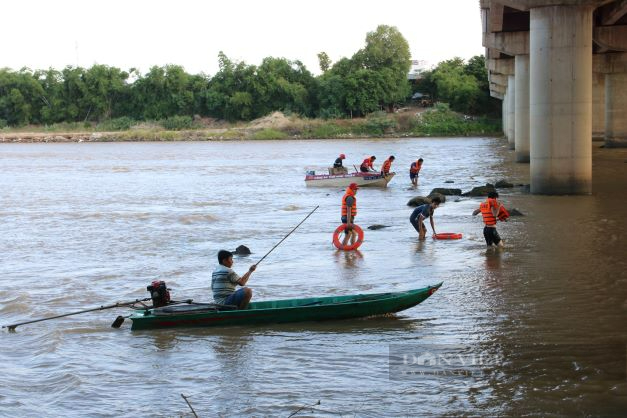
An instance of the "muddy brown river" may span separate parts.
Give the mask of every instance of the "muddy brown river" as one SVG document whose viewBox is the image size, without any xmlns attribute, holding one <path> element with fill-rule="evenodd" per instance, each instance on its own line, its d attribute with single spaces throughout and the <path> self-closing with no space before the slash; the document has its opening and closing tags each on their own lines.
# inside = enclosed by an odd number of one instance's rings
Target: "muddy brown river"
<svg viewBox="0 0 627 418">
<path fill-rule="evenodd" d="M 181 394 L 185 394 L 199 416 L 467 416 L 624 416 L 627 412 L 627 150 L 602 149 L 593 143 L 593 196 L 533 196 L 520 187 L 500 190 L 502 203 L 525 214 L 497 227 L 506 244 L 504 251 L 486 250 L 480 217 L 470 216 L 482 199 L 452 196 L 434 213 L 437 232 L 462 232 L 461 241 L 420 241 L 408 220 L 411 210 L 406 201 L 440 186 L 465 190 L 504 178 L 516 184 L 529 184 L 528 165 L 515 164 L 504 140 L 491 138 L 409 138 L 394 140 L 341 140 L 148 143 L 9 144 L 0 145 L 0 326 L 148 296 L 145 288 L 154 279 L 166 281 L 175 299 L 211 300 L 210 283 L 218 250 L 247 245 L 254 254 L 235 258 L 234 269 L 242 274 L 319 204 L 320 208 L 258 267 L 249 283 L 257 300 L 399 291 L 443 282 L 442 288 L 422 304 L 396 315 L 355 320 L 244 327 L 131 331 L 129 319 L 117 330 L 109 325 L 124 309 L 100 311 L 18 327 L 15 332 L 0 331 L 0 417 L 129 417 L 193 417 Z M 304 172 L 323 169 L 343 152 L 349 167 L 374 154 L 380 164 L 389 154 L 397 157 L 391 169 L 399 173 L 386 189 L 360 189 L 358 223 L 363 227 L 381 223 L 388 228 L 368 230 L 359 252 L 338 252 L 331 244 L 331 233 L 339 223 L 342 189 L 305 187 Z M 411 188 L 407 167 L 419 156 L 425 159 L 418 189 Z"/>
</svg>

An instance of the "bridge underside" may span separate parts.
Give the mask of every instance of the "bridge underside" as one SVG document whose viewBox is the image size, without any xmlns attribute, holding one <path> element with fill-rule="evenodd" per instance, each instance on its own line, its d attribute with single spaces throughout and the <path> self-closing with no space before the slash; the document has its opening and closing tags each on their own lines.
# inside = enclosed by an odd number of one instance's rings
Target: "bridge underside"
<svg viewBox="0 0 627 418">
<path fill-rule="evenodd" d="M 627 147 L 627 0 L 481 0 L 483 37 L 492 96 L 503 100 L 503 127 L 517 162 L 530 163 L 532 194 L 588 194 L 592 192 L 592 169 L 591 140 L 604 140 L 607 147 Z"/>
</svg>

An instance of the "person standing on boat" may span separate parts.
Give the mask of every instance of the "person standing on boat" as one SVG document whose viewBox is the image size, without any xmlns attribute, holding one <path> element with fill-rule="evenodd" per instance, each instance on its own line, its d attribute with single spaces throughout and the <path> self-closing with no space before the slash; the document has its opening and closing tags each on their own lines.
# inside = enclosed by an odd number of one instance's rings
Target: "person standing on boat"
<svg viewBox="0 0 627 418">
<path fill-rule="evenodd" d="M 354 220 L 357 214 L 357 208 L 356 193 L 359 187 L 356 183 L 351 183 L 348 187 L 342 199 L 341 216 L 341 222 L 346 224 L 345 235 L 342 244 L 345 248 L 350 238 L 351 245 L 354 245 L 357 237 L 357 233 L 353 229 Z"/>
<path fill-rule="evenodd" d="M 368 172 L 375 171 L 373 165 L 374 161 L 376 160 L 376 156 L 372 156 L 365 158 L 361 164 L 360 169 L 361 172 Z"/>
<path fill-rule="evenodd" d="M 245 309 L 252 297 L 252 290 L 246 286 L 236 290 L 236 285 L 245 286 L 250 276 L 256 270 L 256 264 L 250 266 L 248 271 L 242 276 L 237 275 L 231 267 L 233 266 L 233 253 L 226 250 L 220 250 L 218 253 L 218 259 L 219 265 L 212 274 L 212 282 L 211 286 L 215 303 L 225 305 L 233 305 L 238 306 L 238 309 Z"/>
<path fill-rule="evenodd" d="M 481 213 L 483 218 L 484 226 L 483 232 L 486 243 L 488 247 L 492 247 L 493 244 L 497 247 L 503 247 L 504 244 L 496 229 L 497 219 L 501 220 L 505 220 L 507 216 L 500 215 L 504 209 L 497 199 L 499 197 L 498 192 L 494 191 L 488 192 L 488 197 L 486 201 L 481 203 L 479 208 L 474 211 L 472 215 L 474 216 Z"/>
<path fill-rule="evenodd" d="M 436 234 L 434 224 L 434 220 L 433 215 L 435 210 L 441 203 L 440 197 L 436 196 L 431 199 L 431 204 L 424 204 L 417 207 L 412 213 L 410 217 L 410 222 L 419 234 L 419 239 L 423 241 L 426 237 L 426 228 L 424 224 L 424 220 L 429 217 L 433 234 Z"/>
<path fill-rule="evenodd" d="M 417 186 L 419 173 L 421 169 L 423 163 L 423 159 L 420 157 L 417 161 L 413 162 L 410 166 L 409 174 L 410 178 L 411 181 L 414 186 Z"/>
<path fill-rule="evenodd" d="M 385 160 L 382 166 L 381 173 L 384 177 L 385 176 L 389 175 L 391 167 L 392 162 L 396 159 L 395 158 L 394 156 L 390 156 L 387 160 Z"/>
</svg>

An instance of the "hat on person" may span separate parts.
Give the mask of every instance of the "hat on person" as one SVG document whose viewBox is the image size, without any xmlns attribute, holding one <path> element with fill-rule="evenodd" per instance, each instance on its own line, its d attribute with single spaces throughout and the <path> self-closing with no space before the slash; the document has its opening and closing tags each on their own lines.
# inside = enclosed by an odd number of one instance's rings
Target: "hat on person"
<svg viewBox="0 0 627 418">
<path fill-rule="evenodd" d="M 360 187 L 356 184 L 358 183 L 351 183 L 349 186 L 350 189 L 356 190 Z"/>
<path fill-rule="evenodd" d="M 344 159 L 346 158 L 345 154 L 341 154 L 340 153 L 339 158 Z"/>
</svg>

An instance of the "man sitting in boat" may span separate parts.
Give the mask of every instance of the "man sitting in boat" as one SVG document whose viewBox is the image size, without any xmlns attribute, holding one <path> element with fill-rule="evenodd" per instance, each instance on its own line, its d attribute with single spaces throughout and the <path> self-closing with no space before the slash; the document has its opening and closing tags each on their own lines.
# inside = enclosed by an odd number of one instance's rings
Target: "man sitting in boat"
<svg viewBox="0 0 627 418">
<path fill-rule="evenodd" d="M 372 156 L 367 158 L 361 163 L 360 170 L 362 172 L 370 172 L 375 171 L 373 165 L 374 161 L 376 160 L 376 156 Z"/>
<path fill-rule="evenodd" d="M 219 250 L 218 255 L 219 265 L 212 274 L 212 285 L 213 297 L 216 304 L 229 305 L 234 305 L 241 309 L 245 309 L 252 297 L 252 290 L 246 286 L 236 290 L 236 285 L 245 286 L 250 276 L 256 270 L 256 265 L 251 265 L 249 269 L 244 275 L 240 277 L 232 270 L 233 260 L 233 253 L 225 250 Z"/>
<path fill-rule="evenodd" d="M 394 156 L 390 156 L 383 164 L 382 166 L 381 173 L 384 177 L 385 176 L 389 175 L 391 167 L 392 162 L 396 159 L 395 158 Z"/>
<path fill-rule="evenodd" d="M 335 161 L 333 167 L 329 169 L 329 174 L 346 174 L 348 173 L 347 169 L 343 166 L 343 161 L 346 157 L 345 154 L 340 154 L 338 158 Z"/>
</svg>

